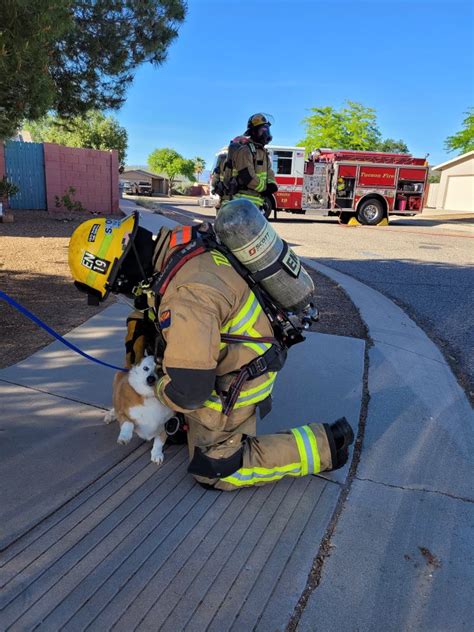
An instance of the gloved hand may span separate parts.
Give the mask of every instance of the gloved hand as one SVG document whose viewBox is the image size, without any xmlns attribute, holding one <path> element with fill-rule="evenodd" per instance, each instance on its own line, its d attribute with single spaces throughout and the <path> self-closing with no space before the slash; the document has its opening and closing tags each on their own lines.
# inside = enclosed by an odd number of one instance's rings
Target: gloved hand
<svg viewBox="0 0 474 632">
<path fill-rule="evenodd" d="M 267 187 L 264 192 L 264 195 L 271 195 L 277 192 L 278 191 L 278 187 L 276 183 L 272 182 L 271 182 L 267 184 Z"/>
<path fill-rule="evenodd" d="M 187 433 L 188 427 L 185 421 L 184 415 L 181 413 L 177 413 L 165 423 L 165 430 L 167 434 L 167 442 L 171 444 L 183 444 L 187 443 Z"/>
</svg>

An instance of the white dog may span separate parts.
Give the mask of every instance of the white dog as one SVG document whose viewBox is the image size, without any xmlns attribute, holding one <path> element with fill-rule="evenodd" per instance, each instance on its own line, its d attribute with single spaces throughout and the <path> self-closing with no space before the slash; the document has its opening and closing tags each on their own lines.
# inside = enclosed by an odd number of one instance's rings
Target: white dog
<svg viewBox="0 0 474 632">
<path fill-rule="evenodd" d="M 113 408 L 104 415 L 105 424 L 117 420 L 120 425 L 120 433 L 117 440 L 119 444 L 125 445 L 131 440 L 134 432 L 141 438 L 148 441 L 153 439 L 154 443 L 151 451 L 151 461 L 159 466 L 164 462 L 163 447 L 166 440 L 165 423 L 174 416 L 174 412 L 160 402 L 154 393 L 154 386 L 157 380 L 154 357 L 146 355 L 141 361 L 127 372 L 120 371 L 115 374 L 113 385 Z"/>
</svg>

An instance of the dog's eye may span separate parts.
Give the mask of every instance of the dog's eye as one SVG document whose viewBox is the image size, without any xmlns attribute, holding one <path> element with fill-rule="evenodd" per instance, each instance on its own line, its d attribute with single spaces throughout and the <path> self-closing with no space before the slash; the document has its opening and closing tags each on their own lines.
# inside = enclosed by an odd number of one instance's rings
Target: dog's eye
<svg viewBox="0 0 474 632">
<path fill-rule="evenodd" d="M 149 367 L 145 366 L 144 368 L 143 366 L 143 370 L 147 372 L 149 371 Z"/>
</svg>

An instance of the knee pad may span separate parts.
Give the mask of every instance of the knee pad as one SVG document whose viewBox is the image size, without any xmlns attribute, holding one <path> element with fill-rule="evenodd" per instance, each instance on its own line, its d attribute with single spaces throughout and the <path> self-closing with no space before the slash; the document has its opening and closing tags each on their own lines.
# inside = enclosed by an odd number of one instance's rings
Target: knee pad
<svg viewBox="0 0 474 632">
<path fill-rule="evenodd" d="M 195 447 L 193 458 L 188 467 L 188 472 L 192 474 L 211 479 L 220 478 L 224 478 L 232 474 L 242 467 L 243 457 L 243 445 L 237 451 L 227 458 L 217 459 L 207 456 L 199 447 Z"/>
</svg>

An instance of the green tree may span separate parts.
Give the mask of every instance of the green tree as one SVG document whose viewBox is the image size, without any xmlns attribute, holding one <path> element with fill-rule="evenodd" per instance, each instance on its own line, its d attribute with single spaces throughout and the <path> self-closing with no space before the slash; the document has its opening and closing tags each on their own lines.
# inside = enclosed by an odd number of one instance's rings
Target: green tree
<svg viewBox="0 0 474 632">
<path fill-rule="evenodd" d="M 162 148 L 156 149 L 148 156 L 148 165 L 151 171 L 161 174 L 165 174 L 169 180 L 169 195 L 171 195 L 171 191 L 178 175 L 186 176 L 190 181 L 195 181 L 195 162 L 191 159 L 186 159 L 173 149 L 169 148 Z"/>
<path fill-rule="evenodd" d="M 185 0 L 45 0 L 2 0 L 0 30 L 0 138 L 6 138 L 14 134 L 24 119 L 36 120 L 51 110 L 66 118 L 82 115 L 91 109 L 117 109 L 124 102 L 126 90 L 132 81 L 136 67 L 145 61 L 159 65 L 164 62 L 169 45 L 177 35 L 178 29 L 186 14 Z"/>
<path fill-rule="evenodd" d="M 457 133 L 447 138 L 444 145 L 448 152 L 457 151 L 460 155 L 474 150 L 474 108 L 472 107 L 465 113 L 466 117 L 463 121 L 463 128 Z"/>
<path fill-rule="evenodd" d="M 387 153 L 409 153 L 408 145 L 402 140 L 396 140 L 388 138 L 379 143 L 376 150 Z"/>
<path fill-rule="evenodd" d="M 62 40 L 74 25 L 68 0 L 45 0 L 41 3 L 18 0 L 2 0 L 0 27 L 0 140 L 12 136 L 16 131 L 24 118 L 36 119 L 41 116 L 53 105 L 55 88 L 53 75 L 49 71 L 49 60 L 54 50 L 55 42 Z"/>
<path fill-rule="evenodd" d="M 31 133 L 33 140 L 39 142 L 49 142 L 61 144 L 73 147 L 80 147 L 104 150 L 116 149 L 118 152 L 119 162 L 122 167 L 125 162 L 128 138 L 126 129 L 120 125 L 114 116 L 105 116 L 101 111 L 91 110 L 83 116 L 78 116 L 71 119 L 62 119 L 56 116 L 49 115 L 35 122 L 28 122 L 25 126 Z"/>
<path fill-rule="evenodd" d="M 193 160 L 194 166 L 194 173 L 197 174 L 197 179 L 199 182 L 199 178 L 206 166 L 206 162 L 203 158 L 199 157 L 195 157 Z"/>
<path fill-rule="evenodd" d="M 298 144 L 310 150 L 323 147 L 359 150 L 375 150 L 381 139 L 381 135 L 377 125 L 376 113 L 374 109 L 365 106 L 357 102 L 347 101 L 345 106 L 337 110 L 330 106 L 311 108 L 311 114 L 302 121 L 306 127 L 305 136 Z"/>
</svg>

